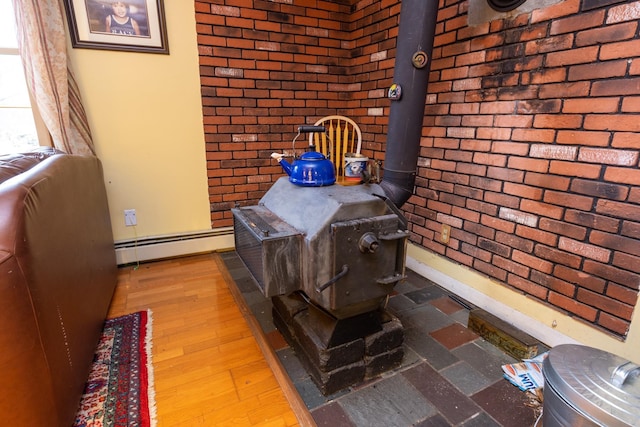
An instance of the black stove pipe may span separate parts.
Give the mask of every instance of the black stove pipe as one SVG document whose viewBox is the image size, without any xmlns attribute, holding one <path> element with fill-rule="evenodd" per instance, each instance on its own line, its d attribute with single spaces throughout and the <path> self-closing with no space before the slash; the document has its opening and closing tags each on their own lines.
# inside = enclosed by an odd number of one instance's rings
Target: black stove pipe
<svg viewBox="0 0 640 427">
<path fill-rule="evenodd" d="M 391 102 L 383 178 L 380 184 L 389 200 L 399 208 L 408 200 L 413 193 L 417 171 L 417 166 L 431 60 L 438 8 L 438 0 L 402 0 L 394 73 L 394 84 L 401 88 L 400 98 Z"/>
</svg>

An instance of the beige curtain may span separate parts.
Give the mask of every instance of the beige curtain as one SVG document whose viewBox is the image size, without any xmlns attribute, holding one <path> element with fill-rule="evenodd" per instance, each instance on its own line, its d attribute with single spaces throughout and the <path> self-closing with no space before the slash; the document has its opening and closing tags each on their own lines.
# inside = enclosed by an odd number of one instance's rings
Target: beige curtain
<svg viewBox="0 0 640 427">
<path fill-rule="evenodd" d="M 66 49 L 65 26 L 63 18 L 63 8 L 58 0 L 13 0 L 18 28 L 18 44 L 26 75 L 27 83 L 42 118 L 51 135 L 54 147 L 71 154 L 95 155 L 90 130 L 77 85 L 69 67 Z"/>
</svg>

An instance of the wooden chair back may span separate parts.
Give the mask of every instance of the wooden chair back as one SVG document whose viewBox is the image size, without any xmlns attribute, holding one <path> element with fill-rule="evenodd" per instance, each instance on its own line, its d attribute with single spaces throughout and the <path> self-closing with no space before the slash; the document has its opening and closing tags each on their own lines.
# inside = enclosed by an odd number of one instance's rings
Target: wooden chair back
<svg viewBox="0 0 640 427">
<path fill-rule="evenodd" d="M 332 161 L 335 167 L 336 177 L 339 183 L 344 177 L 345 155 L 348 153 L 360 154 L 362 142 L 362 135 L 359 126 L 351 119 L 347 117 L 338 115 L 333 115 L 321 118 L 313 125 L 320 126 L 325 126 L 327 132 L 324 134 L 317 133 L 309 135 L 309 143 L 316 145 L 316 150 L 324 154 L 328 159 Z"/>
</svg>

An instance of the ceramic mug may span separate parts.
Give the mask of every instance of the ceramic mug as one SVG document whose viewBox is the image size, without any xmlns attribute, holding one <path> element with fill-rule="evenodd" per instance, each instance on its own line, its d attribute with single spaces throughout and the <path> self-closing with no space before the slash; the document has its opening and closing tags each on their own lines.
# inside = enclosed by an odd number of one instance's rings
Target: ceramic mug
<svg viewBox="0 0 640 427">
<path fill-rule="evenodd" d="M 357 181 L 361 180 L 363 171 L 366 170 L 368 159 L 367 157 L 360 154 L 349 153 L 345 154 L 344 169 L 345 180 L 350 180 Z"/>
</svg>

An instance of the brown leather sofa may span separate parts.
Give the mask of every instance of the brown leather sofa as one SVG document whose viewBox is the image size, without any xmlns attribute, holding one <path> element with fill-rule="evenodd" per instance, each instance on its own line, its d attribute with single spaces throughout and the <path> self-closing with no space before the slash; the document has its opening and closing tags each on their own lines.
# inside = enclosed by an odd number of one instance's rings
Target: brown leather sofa
<svg viewBox="0 0 640 427">
<path fill-rule="evenodd" d="M 117 278 L 116 257 L 101 163 L 96 157 L 68 155 L 52 149 L 40 149 L 33 152 L 17 155 L 0 156 L 0 426 L 71 426 L 87 379 L 94 353 L 113 294 Z"/>
</svg>

